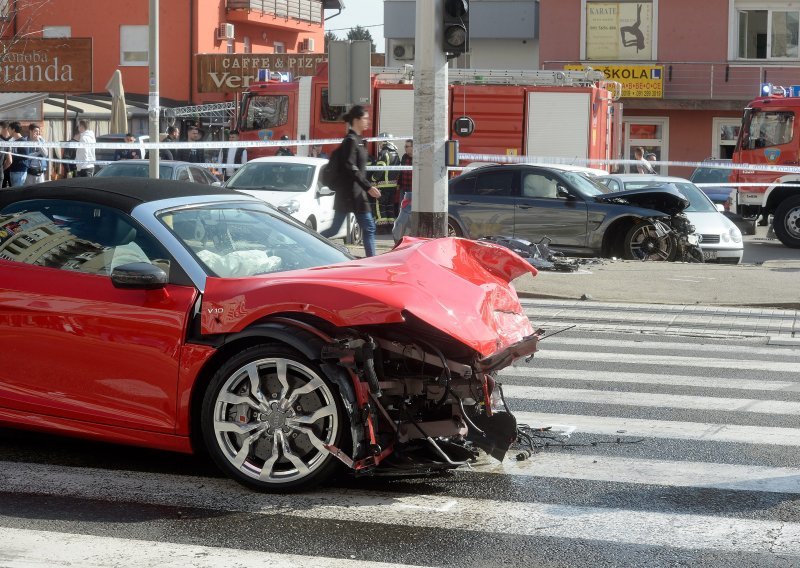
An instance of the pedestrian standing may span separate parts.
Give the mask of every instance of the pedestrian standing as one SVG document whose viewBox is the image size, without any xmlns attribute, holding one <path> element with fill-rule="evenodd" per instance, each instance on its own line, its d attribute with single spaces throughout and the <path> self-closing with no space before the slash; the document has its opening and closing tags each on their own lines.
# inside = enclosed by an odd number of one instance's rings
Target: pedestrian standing
<svg viewBox="0 0 800 568">
<path fill-rule="evenodd" d="M 399 209 L 392 230 L 392 234 L 396 244 L 407 234 L 410 229 L 413 172 L 410 170 L 402 170 L 397 179 L 397 194 L 400 198 Z M 404 148 L 405 152 L 401 159 L 401 165 L 406 166 L 411 166 L 413 162 L 413 139 L 406 140 Z"/>
<path fill-rule="evenodd" d="M 369 182 L 366 176 L 367 154 L 362 144 L 361 134 L 370 127 L 370 116 L 363 106 L 355 105 L 343 116 L 348 126 L 348 132 L 339 149 L 339 168 L 336 174 L 334 205 L 334 218 L 332 226 L 320 234 L 327 237 L 337 234 L 350 214 L 354 213 L 361 229 L 366 257 L 370 257 L 376 255 L 375 242 L 376 226 L 369 197 L 376 199 L 381 197 L 381 191 Z"/>
<path fill-rule="evenodd" d="M 294 156 L 293 152 L 289 148 L 289 147 L 285 145 L 281 145 L 276 152 L 275 156 Z M 280 139 L 282 141 L 288 141 L 289 139 L 288 135 L 282 135 Z"/>
<path fill-rule="evenodd" d="M 25 185 L 25 180 L 27 176 L 27 160 L 28 148 L 24 147 L 14 147 L 13 143 L 25 140 L 22 134 L 22 126 L 17 120 L 9 124 L 11 135 L 10 142 L 13 144 L 10 146 L 11 164 L 8 169 L 10 178 L 11 187 L 20 187 Z"/>
<path fill-rule="evenodd" d="M 28 148 L 27 169 L 27 175 L 25 181 L 25 185 L 32 185 L 45 182 L 47 178 L 48 162 L 48 153 L 43 147 L 37 148 Z M 41 136 L 41 130 L 39 124 L 31 123 L 28 127 L 28 133 L 27 140 L 32 142 L 43 143 L 44 139 Z"/>
<path fill-rule="evenodd" d="M 12 162 L 10 153 L 6 151 L 7 152 L 0 152 L 0 163 L 2 166 L 2 183 L 0 187 L 4 188 L 11 187 L 10 175 L 9 174 L 9 168 Z M 7 142 L 11 140 L 11 134 L 8 121 L 0 121 L 0 142 Z M 7 150 L 8 148 L 0 143 L 0 150 Z"/>
<path fill-rule="evenodd" d="M 141 159 L 141 151 L 137 148 L 132 148 L 130 149 L 119 149 L 115 151 L 114 158 L 115 161 L 133 159 Z M 125 142 L 131 144 L 136 143 L 136 137 L 131 133 L 126 133 L 125 138 Z"/>
<path fill-rule="evenodd" d="M 77 172 L 77 166 L 76 162 L 77 148 L 65 147 L 62 152 L 62 159 L 65 160 L 63 164 L 64 168 L 64 177 L 75 177 Z M 77 126 L 74 126 L 71 139 L 67 142 L 79 142 L 81 134 Z"/>
<path fill-rule="evenodd" d="M 223 169 L 223 181 L 228 180 L 236 171 L 235 165 L 247 163 L 247 149 L 240 147 L 231 147 L 226 149 L 220 149 L 217 161 Z M 239 142 L 239 133 L 233 129 L 228 135 L 228 142 Z"/>
<path fill-rule="evenodd" d="M 76 177 L 92 177 L 94 173 L 95 161 L 96 161 L 94 144 L 97 142 L 94 133 L 89 127 L 89 121 L 85 119 L 78 120 L 78 130 L 80 134 L 79 141 L 83 146 L 76 149 Z"/>
<path fill-rule="evenodd" d="M 193 163 L 203 163 L 205 162 L 203 149 L 195 147 L 179 150 L 179 156 L 181 160 Z M 205 133 L 203 130 L 196 126 L 190 126 L 187 132 L 187 142 L 199 142 L 204 137 Z"/>
<path fill-rule="evenodd" d="M 644 158 L 645 152 L 644 147 L 637 147 L 634 151 L 634 156 L 638 163 L 636 166 L 636 172 L 643 174 L 653 174 L 655 173 L 649 161 Z"/>
</svg>

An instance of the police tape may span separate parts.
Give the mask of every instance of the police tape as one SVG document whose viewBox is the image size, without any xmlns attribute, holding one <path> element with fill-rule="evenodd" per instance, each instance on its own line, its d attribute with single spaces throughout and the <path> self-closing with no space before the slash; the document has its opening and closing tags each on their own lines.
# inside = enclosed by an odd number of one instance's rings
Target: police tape
<svg viewBox="0 0 800 568">
<path fill-rule="evenodd" d="M 235 141 L 180 142 L 99 142 L 93 143 L 67 142 L 6 141 L 0 152 L 27 159 L 28 155 L 13 152 L 13 148 L 67 149 L 72 150 L 93 148 L 97 150 L 181 150 L 189 149 L 206 150 L 238 148 L 275 148 L 285 146 L 305 147 L 310 146 L 337 145 L 341 143 L 341 138 L 322 139 Z M 494 154 L 460 153 L 459 160 L 468 162 L 486 164 L 518 164 L 568 166 L 579 166 L 597 170 L 599 165 L 612 166 L 642 166 L 642 160 L 562 157 Z M 728 162 L 663 160 L 665 161 L 646 161 L 652 167 L 671 167 L 740 170 L 794 174 L 800 174 L 800 166 L 756 164 L 735 164 Z M 365 142 L 383 143 L 411 139 L 407 136 L 364 137 Z M 413 166 L 398 166 L 383 165 L 366 167 L 370 171 L 401 171 L 413 169 Z M 756 183 L 722 183 L 719 187 L 762 187 L 766 185 L 777 185 L 773 182 Z M 56 163 L 74 164 L 87 162 L 80 160 L 38 156 L 35 158 Z M 195 164 L 202 167 L 216 168 L 221 167 L 239 167 L 237 165 L 211 161 Z M 477 166 L 467 164 L 463 166 L 449 166 L 447 171 L 463 171 Z M 112 161 L 94 161 L 93 163 L 104 165 Z"/>
</svg>

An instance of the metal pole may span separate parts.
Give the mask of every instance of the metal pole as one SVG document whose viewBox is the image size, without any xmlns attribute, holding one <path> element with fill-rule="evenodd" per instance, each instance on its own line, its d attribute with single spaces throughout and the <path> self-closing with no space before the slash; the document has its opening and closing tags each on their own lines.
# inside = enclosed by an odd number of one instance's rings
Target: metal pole
<svg viewBox="0 0 800 568">
<path fill-rule="evenodd" d="M 148 104 L 149 126 L 149 142 L 160 142 L 159 127 L 160 104 L 159 99 L 159 0 L 149 0 L 149 100 Z M 149 154 L 149 178 L 159 179 L 159 172 L 160 158 L 158 150 L 151 150 Z"/>
<path fill-rule="evenodd" d="M 442 237 L 447 235 L 447 175 L 445 145 L 448 135 L 448 73 L 446 56 L 442 49 L 442 24 L 444 0 L 418 1 L 416 1 L 414 83 L 414 116 L 413 133 L 414 137 L 413 160 L 414 165 L 412 211 L 412 234 L 424 237 Z"/>
</svg>

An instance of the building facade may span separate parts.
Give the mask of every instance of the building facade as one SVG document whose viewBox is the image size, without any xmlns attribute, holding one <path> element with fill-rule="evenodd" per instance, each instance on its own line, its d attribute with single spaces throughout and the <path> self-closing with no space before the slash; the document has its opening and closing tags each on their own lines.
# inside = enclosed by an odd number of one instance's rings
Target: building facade
<svg viewBox="0 0 800 568">
<path fill-rule="evenodd" d="M 341 0 L 283 0 L 279 2 L 256 0 L 160 0 L 159 5 L 159 94 L 162 106 L 196 105 L 234 100 L 244 81 L 231 76 L 254 76 L 262 61 L 256 56 L 264 54 L 272 59 L 262 58 L 267 64 L 276 61 L 275 55 L 286 54 L 295 62 L 296 57 L 324 57 L 324 9 L 342 9 Z M 42 38 L 92 38 L 91 93 L 105 95 L 107 83 L 116 69 L 120 69 L 127 100 L 146 105 L 149 91 L 149 0 L 110 1 L 106 0 L 19 0 L 6 4 L 1 37 L 8 43 L 13 37 Z M 220 72 L 207 82 L 201 75 L 201 57 L 210 55 L 237 55 L 225 64 L 227 75 Z M 215 82 L 221 85 L 228 80 L 228 88 L 213 89 Z M 44 83 L 40 91 L 51 92 Z"/>
<path fill-rule="evenodd" d="M 604 70 L 609 78 L 622 83 L 624 157 L 632 158 L 635 147 L 642 146 L 663 161 L 698 161 L 710 157 L 729 158 L 736 142 L 743 109 L 749 101 L 757 96 L 763 81 L 786 86 L 800 83 L 800 54 L 798 50 L 798 33 L 800 25 L 800 2 L 784 0 L 707 0 L 700 2 L 689 0 L 542 0 L 540 10 L 540 66 L 552 70 L 586 66 Z M 673 166 L 660 172 L 688 176 L 690 168 Z"/>
<path fill-rule="evenodd" d="M 539 0 L 470 0 L 470 52 L 451 62 L 451 66 L 461 68 L 486 69 L 537 69 L 539 64 L 537 25 Z M 392 67 L 413 64 L 414 54 L 415 20 L 416 0 L 384 0 L 384 35 L 386 39 L 386 65 Z"/>
</svg>

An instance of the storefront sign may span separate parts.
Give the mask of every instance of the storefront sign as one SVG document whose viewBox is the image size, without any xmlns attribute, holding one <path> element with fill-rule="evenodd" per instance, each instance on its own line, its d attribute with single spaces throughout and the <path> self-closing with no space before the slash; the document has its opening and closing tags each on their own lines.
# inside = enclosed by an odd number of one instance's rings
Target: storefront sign
<svg viewBox="0 0 800 568">
<path fill-rule="evenodd" d="M 264 69 L 284 73 L 289 72 L 292 77 L 316 75 L 319 66 L 327 61 L 326 54 L 197 54 L 197 61 L 199 92 L 204 93 L 215 93 L 238 92 L 247 87 L 256 80 L 258 69 Z"/>
<path fill-rule="evenodd" d="M 663 66 L 657 65 L 601 65 L 592 67 L 592 69 L 603 72 L 607 80 L 619 82 L 622 86 L 622 98 L 663 98 Z M 564 70 L 585 70 L 583 65 L 566 65 Z"/>
<path fill-rule="evenodd" d="M 585 60 L 652 60 L 653 17 L 652 2 L 648 0 L 637 2 L 600 2 L 591 0 L 586 2 L 586 51 Z"/>
<path fill-rule="evenodd" d="M 22 39 L 0 42 L 0 83 L 3 92 L 47 92 L 66 93 L 75 92 L 84 93 L 92 91 L 92 38 L 52 38 L 50 39 Z"/>
</svg>

